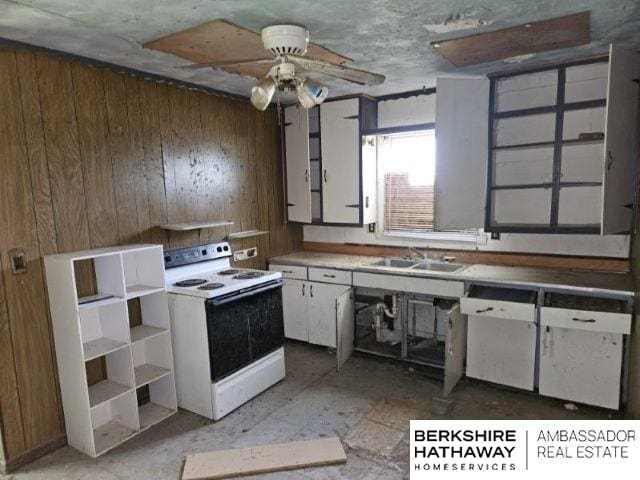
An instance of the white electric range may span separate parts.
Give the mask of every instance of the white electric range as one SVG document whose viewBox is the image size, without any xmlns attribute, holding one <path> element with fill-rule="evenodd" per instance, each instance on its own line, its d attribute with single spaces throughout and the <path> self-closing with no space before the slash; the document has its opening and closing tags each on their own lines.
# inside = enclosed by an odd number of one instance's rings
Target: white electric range
<svg viewBox="0 0 640 480">
<path fill-rule="evenodd" d="M 178 406 L 216 421 L 285 377 L 283 341 L 284 337 L 281 290 L 282 286 L 282 273 L 231 267 L 229 260 L 233 253 L 227 241 L 215 244 L 202 245 L 165 251 L 165 278 L 169 299 Z"/>
</svg>

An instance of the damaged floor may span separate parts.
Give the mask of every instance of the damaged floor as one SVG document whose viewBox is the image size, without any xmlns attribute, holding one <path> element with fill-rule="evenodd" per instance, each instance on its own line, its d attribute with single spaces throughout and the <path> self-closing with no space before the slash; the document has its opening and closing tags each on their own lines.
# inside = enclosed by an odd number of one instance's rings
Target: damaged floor
<svg viewBox="0 0 640 480">
<path fill-rule="evenodd" d="M 73 480 L 87 478 L 94 480 L 150 479 L 159 480 L 179 478 L 185 454 L 269 443 L 276 443 L 338 435 L 343 441 L 349 459 L 345 465 L 252 476 L 257 479 L 301 479 L 389 480 L 408 478 L 408 420 L 412 418 L 437 419 L 558 419 L 609 418 L 608 412 L 580 406 L 577 410 L 567 410 L 562 402 L 525 393 L 502 390 L 464 378 L 447 400 L 441 398 L 442 384 L 407 366 L 367 357 L 354 356 L 340 373 L 335 372 L 335 357 L 323 349 L 290 342 L 286 347 L 287 379 L 216 423 L 183 411 L 96 460 L 65 447 L 2 479 L 21 480 Z"/>
</svg>

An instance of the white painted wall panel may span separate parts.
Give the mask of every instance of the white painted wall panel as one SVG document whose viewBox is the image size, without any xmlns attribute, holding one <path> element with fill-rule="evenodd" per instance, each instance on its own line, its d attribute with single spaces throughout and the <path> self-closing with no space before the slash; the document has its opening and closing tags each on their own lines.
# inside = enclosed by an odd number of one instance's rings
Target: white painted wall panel
<svg viewBox="0 0 640 480">
<path fill-rule="evenodd" d="M 565 111 L 564 115 L 563 134 L 563 140 L 568 140 L 579 139 L 581 134 L 601 133 L 604 134 L 605 128 L 605 107 L 597 108 L 569 111 Z"/>
<path fill-rule="evenodd" d="M 550 188 L 548 189 L 527 189 L 505 190 L 497 190 L 493 192 L 493 205 L 494 211 L 493 218 L 496 224 L 509 225 L 516 225 L 520 224 L 529 225 L 541 224 L 546 225 L 550 223 L 551 200 L 552 192 Z"/>
<path fill-rule="evenodd" d="M 560 190 L 559 202 L 558 221 L 559 225 L 599 225 L 601 212 L 602 190 L 601 186 L 589 186 L 585 187 L 565 187 Z"/>
<path fill-rule="evenodd" d="M 600 99 L 605 99 L 607 94 L 608 72 L 608 62 L 599 62 L 590 64 L 573 66 L 566 69 L 565 92 L 565 102 L 568 103 Z"/>
<path fill-rule="evenodd" d="M 538 147 L 536 148 L 527 148 L 512 150 L 496 150 L 494 153 L 494 166 L 493 170 L 494 178 L 494 185 L 516 185 L 540 183 L 547 183 L 552 181 L 553 165 L 553 147 Z"/>
<path fill-rule="evenodd" d="M 387 100 L 378 102 L 378 128 L 382 128 L 429 123 L 435 122 L 436 98 L 436 94 L 430 94 L 392 100 Z"/>
<path fill-rule="evenodd" d="M 587 144 L 565 145 L 562 148 L 561 177 L 561 182 L 601 182 L 603 174 L 604 154 L 603 142 L 595 142 Z"/>
<path fill-rule="evenodd" d="M 498 82 L 496 90 L 496 111 L 502 112 L 512 110 L 554 105 L 557 97 L 557 71 L 548 71 L 525 75 L 520 75 L 503 79 Z"/>
<path fill-rule="evenodd" d="M 541 142 L 549 142 L 554 140 L 555 132 L 555 113 L 549 113 L 520 117 L 516 117 L 500 119 L 495 122 L 495 126 L 494 133 L 496 146 L 503 146 L 532 143 Z"/>
</svg>

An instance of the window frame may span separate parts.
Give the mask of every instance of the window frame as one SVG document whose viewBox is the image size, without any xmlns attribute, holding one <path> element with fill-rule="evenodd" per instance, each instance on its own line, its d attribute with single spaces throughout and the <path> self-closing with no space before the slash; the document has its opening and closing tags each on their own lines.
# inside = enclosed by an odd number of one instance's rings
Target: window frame
<svg viewBox="0 0 640 480">
<path fill-rule="evenodd" d="M 421 240 L 432 241 L 449 241 L 477 243 L 480 230 L 475 233 L 449 232 L 444 231 L 418 232 L 387 231 L 385 227 L 384 217 L 385 207 L 385 192 L 384 173 L 382 167 L 380 156 L 376 156 L 376 164 L 377 213 L 376 234 L 377 239 Z M 389 127 L 382 129 L 368 131 L 365 135 L 378 137 L 397 134 L 415 133 L 432 131 L 435 136 L 435 123 L 427 123 L 408 126 Z M 376 149 L 378 144 L 376 140 Z"/>
</svg>

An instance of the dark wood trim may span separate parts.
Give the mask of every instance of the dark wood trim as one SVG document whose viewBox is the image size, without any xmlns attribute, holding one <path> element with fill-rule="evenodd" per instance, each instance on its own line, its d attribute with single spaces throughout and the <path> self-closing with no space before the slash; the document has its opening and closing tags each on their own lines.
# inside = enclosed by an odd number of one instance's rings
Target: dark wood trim
<svg viewBox="0 0 640 480">
<path fill-rule="evenodd" d="M 4 460 L 0 460 L 0 473 L 9 474 L 47 454 L 48 454 L 66 445 L 67 445 L 67 438 L 64 434 L 37 447 L 27 451 L 11 459 Z"/>
<path fill-rule="evenodd" d="M 431 130 L 435 128 L 435 122 L 431 122 L 429 123 L 418 124 L 412 125 L 406 125 L 380 128 L 364 130 L 360 133 L 363 135 L 382 135 L 398 133 L 413 132 L 428 130 Z"/>
<path fill-rule="evenodd" d="M 581 270 L 615 272 L 621 273 L 630 271 L 630 263 L 628 259 L 605 257 L 595 257 L 560 255 L 550 255 L 529 253 L 507 252 L 497 252 L 470 250 L 457 250 L 424 248 L 420 250 L 456 257 L 456 261 L 463 263 L 472 263 L 492 265 L 564 269 L 577 269 Z M 398 247 L 364 244 L 348 244 L 304 241 L 303 246 L 304 250 L 338 254 L 382 256 L 403 256 L 408 254 L 408 249 L 404 247 Z"/>
<path fill-rule="evenodd" d="M 556 110 L 553 160 L 552 191 L 550 221 L 550 226 L 553 230 L 558 227 L 559 203 L 561 173 L 562 146 L 564 119 L 565 88 L 566 68 L 563 66 L 558 68 L 557 91 L 556 98 Z"/>
<path fill-rule="evenodd" d="M 608 52 L 607 53 L 597 54 L 574 60 L 549 62 L 540 65 L 519 67 L 511 69 L 491 72 L 486 75 L 490 78 L 499 77 L 509 77 L 524 74 L 535 73 L 554 69 L 564 65 L 568 67 L 592 63 L 596 63 L 608 61 L 609 57 Z"/>
<path fill-rule="evenodd" d="M 436 89 L 437 88 L 433 87 L 428 88 L 424 87 L 422 89 L 402 92 L 391 94 L 384 95 L 376 97 L 377 102 L 383 101 L 394 100 L 408 98 L 425 95 L 431 95 L 436 93 Z"/>
</svg>

